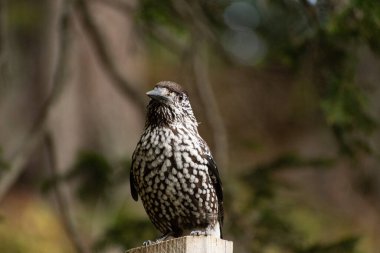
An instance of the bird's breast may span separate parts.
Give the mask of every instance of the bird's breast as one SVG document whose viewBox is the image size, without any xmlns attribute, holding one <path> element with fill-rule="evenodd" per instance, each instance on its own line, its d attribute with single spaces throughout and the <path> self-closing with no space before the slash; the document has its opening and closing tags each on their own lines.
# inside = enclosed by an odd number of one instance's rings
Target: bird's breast
<svg viewBox="0 0 380 253">
<path fill-rule="evenodd" d="M 207 163 L 207 159 L 201 155 L 201 145 L 199 145 L 199 136 L 186 129 L 186 127 L 176 126 L 172 127 L 147 129 L 141 138 L 140 145 L 135 160 L 134 169 L 138 184 L 141 184 L 139 188 L 149 189 L 162 181 L 168 181 L 166 185 L 174 185 L 170 191 L 175 192 L 176 188 L 182 187 L 185 183 L 189 183 L 190 189 L 201 181 L 206 180 Z"/>
</svg>

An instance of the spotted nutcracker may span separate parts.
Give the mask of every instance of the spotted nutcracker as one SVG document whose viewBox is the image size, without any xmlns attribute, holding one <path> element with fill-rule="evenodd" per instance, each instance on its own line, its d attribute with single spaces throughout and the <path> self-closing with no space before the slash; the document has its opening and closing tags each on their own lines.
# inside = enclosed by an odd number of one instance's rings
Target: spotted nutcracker
<svg viewBox="0 0 380 253">
<path fill-rule="evenodd" d="M 139 194 L 146 211 L 153 224 L 163 235 L 157 241 L 164 240 L 171 237 L 178 237 L 186 235 L 212 235 L 222 239 L 223 207 L 223 195 L 221 182 L 215 162 L 206 143 L 200 136 L 197 128 L 198 124 L 194 115 L 186 92 L 176 83 L 168 81 L 162 81 L 157 83 L 154 89 L 146 93 L 151 99 L 147 107 L 147 117 L 144 131 L 133 154 L 130 175 L 130 183 L 132 198 L 137 201 Z"/>
</svg>

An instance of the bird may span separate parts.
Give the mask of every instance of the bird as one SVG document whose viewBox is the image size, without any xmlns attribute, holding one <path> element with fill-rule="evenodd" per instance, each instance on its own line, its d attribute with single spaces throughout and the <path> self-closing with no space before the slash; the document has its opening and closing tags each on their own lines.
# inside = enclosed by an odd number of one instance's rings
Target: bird
<svg viewBox="0 0 380 253">
<path fill-rule="evenodd" d="M 223 214 L 223 189 L 217 166 L 207 144 L 200 136 L 198 130 L 198 123 L 194 115 L 187 92 L 177 83 L 170 81 L 161 81 L 156 84 L 154 88 L 146 93 L 150 100 L 147 106 L 146 120 L 144 130 L 137 144 L 132 156 L 132 163 L 130 173 L 130 188 L 133 199 L 137 202 L 139 195 L 145 210 L 154 226 L 163 234 L 154 241 L 147 241 L 143 244 L 150 244 L 173 238 L 189 235 L 197 236 L 206 235 L 222 238 Z"/>
</svg>

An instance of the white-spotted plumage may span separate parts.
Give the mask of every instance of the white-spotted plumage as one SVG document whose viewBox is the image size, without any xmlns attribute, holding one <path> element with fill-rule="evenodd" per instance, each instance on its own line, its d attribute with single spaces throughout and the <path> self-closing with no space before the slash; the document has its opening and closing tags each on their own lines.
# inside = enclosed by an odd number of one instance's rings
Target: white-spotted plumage
<svg viewBox="0 0 380 253">
<path fill-rule="evenodd" d="M 198 124 L 193 114 L 187 95 L 178 84 L 171 82 L 159 82 L 154 90 L 146 93 L 152 98 L 148 106 L 146 126 L 133 155 L 131 173 L 131 194 L 136 201 L 140 195 L 145 209 L 156 228 L 166 235 L 176 237 L 189 234 L 193 231 L 200 233 L 221 237 L 221 227 L 223 219 L 223 194 L 218 171 L 207 145 L 199 135 L 197 128 Z"/>
</svg>

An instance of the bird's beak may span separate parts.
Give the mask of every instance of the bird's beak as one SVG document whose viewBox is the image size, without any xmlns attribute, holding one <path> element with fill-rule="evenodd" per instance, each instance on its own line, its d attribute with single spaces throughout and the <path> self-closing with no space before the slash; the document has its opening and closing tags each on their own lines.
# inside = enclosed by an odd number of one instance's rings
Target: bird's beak
<svg viewBox="0 0 380 253">
<path fill-rule="evenodd" d="M 147 92 L 146 95 L 150 97 L 150 98 L 161 102 L 165 102 L 169 100 L 169 97 L 168 99 L 167 94 L 165 94 L 163 89 L 160 88 L 156 88 L 152 90 Z"/>
</svg>

